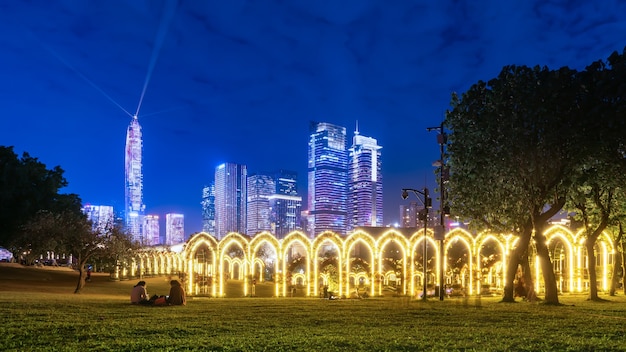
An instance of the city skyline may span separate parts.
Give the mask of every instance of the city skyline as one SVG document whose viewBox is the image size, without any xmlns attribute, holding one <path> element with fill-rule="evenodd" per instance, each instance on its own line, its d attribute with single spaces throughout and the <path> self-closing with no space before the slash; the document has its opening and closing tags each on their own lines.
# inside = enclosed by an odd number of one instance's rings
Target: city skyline
<svg viewBox="0 0 626 352">
<path fill-rule="evenodd" d="M 307 145 L 309 120 L 324 121 L 356 130 L 356 120 L 362 134 L 376 139 L 384 149 L 384 224 L 399 221 L 399 205 L 409 203 L 400 199 L 400 188 L 435 188 L 434 162 L 439 156 L 435 133 L 428 133 L 425 128 L 440 125 L 453 92 L 462 93 L 479 80 L 494 78 L 504 65 L 546 65 L 554 69 L 565 65 L 578 70 L 625 47 L 626 20 L 617 15 L 626 12 L 626 4 L 614 0 L 597 3 L 556 4 L 539 1 L 519 3 L 480 1 L 463 3 L 451 1 L 388 4 L 382 1 L 326 2 L 260 3 L 177 1 L 132 2 L 114 1 L 106 2 L 12 2 L 3 4 L 0 13 L 0 43 L 6 51 L 0 58 L 2 117 L 0 124 L 0 145 L 14 146 L 17 153 L 27 152 L 50 167 L 61 166 L 70 185 L 60 191 L 79 194 L 83 202 L 124 209 L 124 132 L 135 114 L 142 126 L 145 212 L 163 217 L 168 213 L 185 214 L 185 235 L 201 230 L 202 187 L 211 181 L 216 166 L 227 161 L 246 164 L 251 172 L 286 169 L 298 172 L 298 194 L 307 199 Z"/>
</svg>

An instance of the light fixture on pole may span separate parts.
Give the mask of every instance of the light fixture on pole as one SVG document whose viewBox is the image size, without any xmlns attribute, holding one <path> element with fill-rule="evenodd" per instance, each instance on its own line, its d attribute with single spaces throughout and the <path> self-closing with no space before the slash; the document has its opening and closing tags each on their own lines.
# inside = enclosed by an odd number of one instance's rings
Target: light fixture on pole
<svg viewBox="0 0 626 352">
<path fill-rule="evenodd" d="M 439 280 L 439 299 L 443 301 L 444 297 L 445 288 L 444 281 L 444 269 L 443 267 L 445 228 L 444 216 L 449 214 L 449 208 L 446 203 L 446 195 L 444 187 L 445 182 L 447 182 L 449 177 L 447 168 L 445 164 L 445 156 L 444 147 L 447 142 L 447 135 L 444 130 L 444 123 L 442 122 L 440 126 L 427 128 L 427 132 L 438 131 L 437 140 L 440 147 L 440 159 L 433 163 L 433 166 L 438 167 L 439 171 L 440 211 L 439 217 L 440 223 L 437 227 L 434 228 L 435 239 L 439 241 Z"/>
<path fill-rule="evenodd" d="M 404 188 L 402 191 L 402 198 L 407 199 L 410 191 L 414 193 L 420 201 L 424 207 L 419 214 L 419 219 L 424 222 L 423 245 L 423 290 L 422 299 L 426 300 L 427 298 L 427 240 L 426 236 L 428 224 L 428 210 L 432 205 L 432 200 L 429 196 L 429 191 L 427 187 L 422 190 L 408 188 Z M 419 195 L 422 195 L 424 199 L 420 199 Z"/>
</svg>

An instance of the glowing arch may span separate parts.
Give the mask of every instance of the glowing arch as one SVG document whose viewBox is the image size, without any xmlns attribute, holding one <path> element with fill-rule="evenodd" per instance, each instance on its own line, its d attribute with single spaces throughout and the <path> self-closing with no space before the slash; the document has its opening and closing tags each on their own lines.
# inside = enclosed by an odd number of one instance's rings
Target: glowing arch
<svg viewBox="0 0 626 352">
<path fill-rule="evenodd" d="M 376 277 L 380 279 L 380 277 L 384 276 L 382 264 L 383 260 L 383 253 L 386 246 L 391 243 L 397 242 L 402 253 L 402 275 L 400 279 L 402 284 L 401 291 L 403 295 L 406 295 L 407 291 L 408 272 L 407 261 L 412 260 L 412 255 L 407 255 L 406 249 L 410 247 L 409 240 L 402 234 L 394 230 L 388 230 L 377 240 L 377 247 L 378 251 L 376 254 L 376 258 L 378 258 L 377 269 L 377 273 Z M 378 295 L 382 295 L 382 287 L 383 282 L 378 282 Z M 372 288 L 372 294 L 373 296 L 375 288 Z"/>
<path fill-rule="evenodd" d="M 376 261 L 375 256 L 378 251 L 376 242 L 372 237 L 372 236 L 361 230 L 357 230 L 347 237 L 344 242 L 343 255 L 342 255 L 345 261 L 345 271 L 346 275 L 345 279 L 340 282 L 340 290 L 346 297 L 350 297 L 350 282 L 348 276 L 351 272 L 350 267 L 350 253 L 351 251 L 357 243 L 363 243 L 366 248 L 370 251 L 370 282 L 372 283 L 370 286 L 370 295 L 375 295 L 375 284 L 374 280 L 376 273 Z"/>
<path fill-rule="evenodd" d="M 226 235 L 219 243 L 218 249 L 219 257 L 219 274 L 218 278 L 219 282 L 219 296 L 224 297 L 224 287 L 225 283 L 224 278 L 224 259 L 228 256 L 226 251 L 231 245 L 235 245 L 241 249 L 244 257 L 242 261 L 241 260 L 240 274 L 243 278 L 243 295 L 248 296 L 248 281 L 247 277 L 249 258 L 248 259 L 249 248 L 249 244 L 247 236 L 244 236 L 238 233 L 232 232 Z M 228 265 L 232 268 L 232 264 Z"/>
<path fill-rule="evenodd" d="M 309 296 L 311 292 L 311 282 L 310 278 L 311 272 L 311 260 L 312 256 L 311 251 L 311 243 L 308 237 L 303 233 L 299 231 L 294 231 L 285 236 L 282 242 L 281 251 L 279 255 L 282 260 L 282 295 L 287 296 L 287 287 L 289 286 L 287 280 L 287 258 L 288 260 L 287 252 L 293 245 L 299 244 L 304 248 L 306 259 L 305 257 L 306 277 L 306 296 Z"/>
<path fill-rule="evenodd" d="M 320 296 L 318 289 L 321 286 L 318 279 L 323 278 L 323 284 L 327 285 L 329 281 L 327 275 L 319 273 L 319 262 L 318 257 L 320 249 L 327 243 L 334 246 L 337 251 L 338 278 L 340 283 L 343 281 L 343 270 L 340 269 L 343 267 L 343 249 L 344 245 L 343 241 L 339 235 L 330 231 L 324 231 L 313 240 L 311 247 L 311 257 L 315 259 L 313 263 L 313 273 L 312 271 L 313 278 L 312 282 L 313 288 L 313 296 Z"/>
</svg>

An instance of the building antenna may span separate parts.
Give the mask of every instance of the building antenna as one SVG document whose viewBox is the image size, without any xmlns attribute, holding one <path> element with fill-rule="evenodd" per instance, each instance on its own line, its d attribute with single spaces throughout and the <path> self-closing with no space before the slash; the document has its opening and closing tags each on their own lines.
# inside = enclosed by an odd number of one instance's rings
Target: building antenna
<svg viewBox="0 0 626 352">
<path fill-rule="evenodd" d="M 356 126 L 355 135 L 358 135 L 359 133 L 358 119 L 357 121 L 356 119 Z"/>
</svg>

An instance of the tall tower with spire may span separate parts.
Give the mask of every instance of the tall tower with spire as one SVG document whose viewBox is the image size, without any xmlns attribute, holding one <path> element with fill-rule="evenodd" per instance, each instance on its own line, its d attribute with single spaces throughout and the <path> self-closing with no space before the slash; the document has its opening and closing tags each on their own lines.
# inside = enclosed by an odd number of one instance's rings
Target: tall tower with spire
<svg viewBox="0 0 626 352">
<path fill-rule="evenodd" d="M 348 222 L 348 228 L 350 231 L 359 226 L 383 226 L 383 200 L 381 162 L 381 146 L 377 145 L 377 140 L 373 138 L 364 136 L 359 133 L 357 122 L 352 145 L 349 149 L 348 182 L 348 213 L 349 217 Z"/>
<path fill-rule="evenodd" d="M 133 240 L 137 241 L 141 244 L 145 244 L 147 239 L 143 239 L 143 226 L 145 211 L 145 205 L 143 202 L 143 179 L 142 152 L 143 146 L 141 129 L 137 115 L 134 115 L 127 129 L 125 151 L 125 223 L 127 231 L 132 235 Z"/>
</svg>

